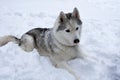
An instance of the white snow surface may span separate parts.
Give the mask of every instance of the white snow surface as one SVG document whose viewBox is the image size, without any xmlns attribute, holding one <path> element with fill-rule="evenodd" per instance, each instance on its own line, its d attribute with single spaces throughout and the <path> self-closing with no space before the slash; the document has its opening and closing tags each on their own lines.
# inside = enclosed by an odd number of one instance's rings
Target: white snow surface
<svg viewBox="0 0 120 80">
<path fill-rule="evenodd" d="M 14 35 L 20 38 L 22 34 L 33 28 L 40 27 L 53 27 L 55 21 L 60 12 L 61 11 L 68 12 L 72 12 L 73 8 L 77 7 L 80 13 L 81 19 L 83 22 L 82 36 L 80 46 L 81 44 L 88 53 L 86 54 L 93 56 L 99 60 L 96 62 L 85 61 L 81 59 L 76 59 L 72 61 L 69 62 L 69 65 L 74 69 L 76 73 L 80 76 L 81 80 L 120 80 L 120 0 L 49 0 L 16 0 L 0 0 L 0 36 L 10 35 L 8 34 Z M 48 57 L 40 56 L 36 50 L 33 51 L 29 53 L 25 52 L 19 48 L 16 44 L 10 43 L 2 47 L 0 47 L 0 80 L 75 80 L 74 76 L 73 76 L 63 69 L 57 69 L 53 66 L 52 66 L 50 61 Z"/>
</svg>

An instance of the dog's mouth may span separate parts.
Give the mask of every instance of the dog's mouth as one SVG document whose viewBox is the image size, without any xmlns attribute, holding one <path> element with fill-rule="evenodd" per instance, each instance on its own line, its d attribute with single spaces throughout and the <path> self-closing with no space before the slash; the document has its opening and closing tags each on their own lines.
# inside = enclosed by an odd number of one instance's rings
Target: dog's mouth
<svg viewBox="0 0 120 80">
<path fill-rule="evenodd" d="M 79 43 L 74 43 L 74 46 L 79 45 Z"/>
<path fill-rule="evenodd" d="M 79 45 L 79 43 L 74 43 L 70 46 L 75 46 Z"/>
</svg>

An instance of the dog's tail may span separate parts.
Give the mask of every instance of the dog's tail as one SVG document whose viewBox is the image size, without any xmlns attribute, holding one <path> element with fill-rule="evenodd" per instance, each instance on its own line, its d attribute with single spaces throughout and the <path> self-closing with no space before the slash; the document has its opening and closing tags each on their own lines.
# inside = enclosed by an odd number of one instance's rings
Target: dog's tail
<svg viewBox="0 0 120 80">
<path fill-rule="evenodd" d="M 20 39 L 19 39 L 14 36 L 8 35 L 9 36 L 0 37 L 0 47 L 5 45 L 9 42 L 13 42 L 17 44 L 21 43 L 20 42 Z"/>
</svg>

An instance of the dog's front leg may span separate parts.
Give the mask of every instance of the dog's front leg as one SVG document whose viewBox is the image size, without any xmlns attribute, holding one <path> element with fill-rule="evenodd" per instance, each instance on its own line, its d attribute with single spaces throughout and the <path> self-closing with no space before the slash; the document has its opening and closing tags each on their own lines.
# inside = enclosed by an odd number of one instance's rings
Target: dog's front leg
<svg viewBox="0 0 120 80">
<path fill-rule="evenodd" d="M 88 55 L 87 51 L 83 50 L 82 48 L 78 48 L 77 57 L 78 58 L 89 61 L 94 62 L 98 62 L 100 61 L 93 56 Z"/>
<path fill-rule="evenodd" d="M 61 68 L 65 69 L 77 79 L 75 80 L 80 80 L 79 76 L 75 73 L 71 67 L 65 62 L 61 62 L 56 65 L 57 68 Z"/>
</svg>

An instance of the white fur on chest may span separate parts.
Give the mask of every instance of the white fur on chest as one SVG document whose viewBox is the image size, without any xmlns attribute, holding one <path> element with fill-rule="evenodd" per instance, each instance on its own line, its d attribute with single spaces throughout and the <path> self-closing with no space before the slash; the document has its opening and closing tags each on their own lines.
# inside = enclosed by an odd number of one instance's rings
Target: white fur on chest
<svg viewBox="0 0 120 80">
<path fill-rule="evenodd" d="M 66 60 L 64 61 L 72 59 L 77 57 L 78 51 L 76 47 L 65 47 L 61 49 L 55 48 L 55 52 L 53 56 L 52 54 L 52 57 L 55 58 L 55 60 L 62 61 Z"/>
</svg>

